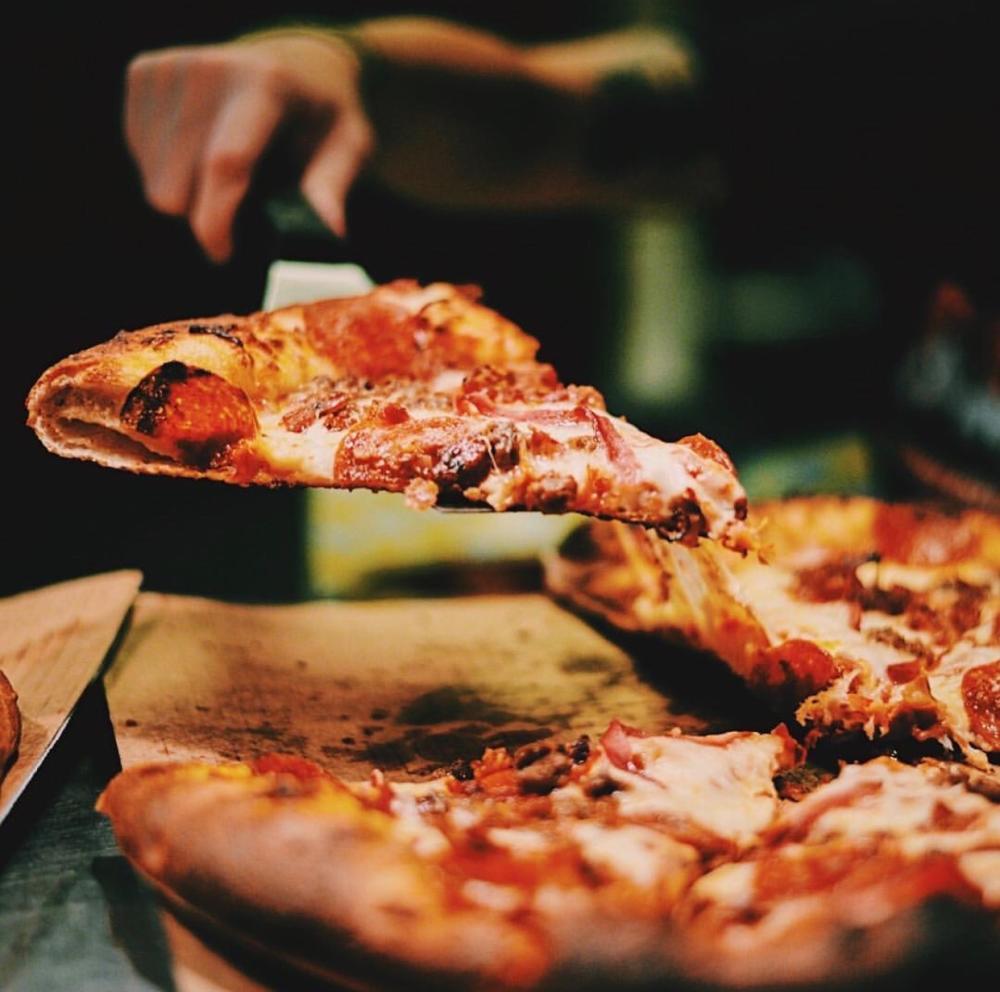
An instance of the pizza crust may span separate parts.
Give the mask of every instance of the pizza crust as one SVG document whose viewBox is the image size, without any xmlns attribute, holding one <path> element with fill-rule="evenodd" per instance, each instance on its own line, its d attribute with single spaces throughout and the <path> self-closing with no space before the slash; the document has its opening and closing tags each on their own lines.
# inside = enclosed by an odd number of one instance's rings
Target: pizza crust
<svg viewBox="0 0 1000 992">
<path fill-rule="evenodd" d="M 245 766 L 203 768 L 162 765 L 129 770 L 113 781 L 97 807 L 111 818 L 124 853 L 165 892 L 239 931 L 259 935 L 270 945 L 308 950 L 307 958 L 317 966 L 336 968 L 347 957 L 366 969 L 378 962 L 383 973 L 389 960 L 429 977 L 489 976 L 497 967 L 530 969 L 539 952 L 522 931 L 475 911 L 446 913 L 439 879 L 391 834 L 385 817 L 367 810 L 345 792 L 320 783 L 307 787 L 290 775 L 251 779 Z"/>
</svg>

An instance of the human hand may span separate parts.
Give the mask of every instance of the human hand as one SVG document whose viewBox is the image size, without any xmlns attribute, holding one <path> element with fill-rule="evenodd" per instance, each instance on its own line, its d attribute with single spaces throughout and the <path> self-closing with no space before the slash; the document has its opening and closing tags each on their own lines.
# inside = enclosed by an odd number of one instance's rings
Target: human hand
<svg viewBox="0 0 1000 992">
<path fill-rule="evenodd" d="M 345 200 L 350 187 L 373 149 L 373 132 L 361 102 L 359 86 L 360 65 L 352 47 L 335 34 L 292 31 L 258 35 L 222 45 L 177 48 L 141 54 L 128 66 L 124 121 L 127 144 L 138 165 L 146 197 L 153 207 L 172 216 L 186 217 L 198 242 L 213 261 L 225 261 L 232 252 L 232 229 L 236 214 L 249 188 L 256 165 L 280 129 L 287 129 L 301 163 L 300 189 L 324 223 L 339 236 L 345 235 Z"/>
</svg>

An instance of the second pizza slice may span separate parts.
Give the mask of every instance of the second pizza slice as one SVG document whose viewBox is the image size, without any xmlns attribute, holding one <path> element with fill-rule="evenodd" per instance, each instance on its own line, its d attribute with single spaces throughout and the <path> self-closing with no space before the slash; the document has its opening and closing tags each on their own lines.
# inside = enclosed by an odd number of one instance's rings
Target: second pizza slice
<svg viewBox="0 0 1000 992">
<path fill-rule="evenodd" d="M 639 529 L 599 522 L 576 534 L 546 565 L 550 590 L 626 629 L 665 635 L 716 655 L 740 678 L 784 712 L 794 711 L 810 739 L 853 737 L 936 740 L 945 752 L 958 750 L 985 771 L 997 768 L 990 758 L 1000 755 L 1000 520 L 973 510 L 957 513 L 863 498 L 813 497 L 761 505 L 753 510 L 769 559 L 735 555 L 707 544 L 691 549 L 665 543 Z"/>
</svg>

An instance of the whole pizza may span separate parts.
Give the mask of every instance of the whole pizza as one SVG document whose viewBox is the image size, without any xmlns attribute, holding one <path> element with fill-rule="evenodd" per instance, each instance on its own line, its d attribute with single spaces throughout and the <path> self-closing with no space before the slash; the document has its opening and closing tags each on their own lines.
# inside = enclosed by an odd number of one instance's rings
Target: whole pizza
<svg viewBox="0 0 1000 992">
<path fill-rule="evenodd" d="M 749 507 L 731 461 L 701 434 L 664 443 L 611 415 L 591 386 L 567 386 L 536 356 L 537 342 L 461 287 L 398 281 L 363 296 L 250 315 L 183 321 L 127 333 L 58 363 L 40 377 L 28 400 L 29 423 L 51 451 L 132 471 L 249 484 L 364 488 L 404 492 L 412 505 L 587 513 L 591 518 L 543 563 L 550 592 L 615 628 L 694 646 L 680 664 L 725 664 L 774 710 L 775 729 L 697 736 L 612 722 L 602 736 L 489 749 L 418 784 L 391 782 L 376 768 L 365 781 L 344 781 L 294 755 L 270 755 L 244 763 L 167 763 L 130 767 L 111 782 L 98 802 L 128 859 L 177 911 L 316 978 L 378 988 L 527 989 L 844 986 L 907 974 L 942 939 L 934 908 L 947 907 L 946 953 L 972 975 L 1000 972 L 1000 522 L 986 513 L 817 496 Z M 9 714 L 0 677 L 0 761 Z"/>
</svg>

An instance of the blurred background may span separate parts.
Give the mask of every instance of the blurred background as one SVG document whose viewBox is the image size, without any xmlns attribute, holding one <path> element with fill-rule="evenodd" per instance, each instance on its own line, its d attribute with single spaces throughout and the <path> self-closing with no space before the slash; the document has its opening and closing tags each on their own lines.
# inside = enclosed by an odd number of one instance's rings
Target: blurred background
<svg viewBox="0 0 1000 992">
<path fill-rule="evenodd" d="M 127 475 L 49 456 L 24 425 L 23 400 L 34 379 L 54 361 L 118 331 L 175 318 L 259 309 L 269 262 L 278 257 L 358 263 L 378 282 L 398 277 L 478 283 L 489 303 L 535 335 L 566 381 L 593 382 L 607 395 L 609 407 L 663 438 L 702 431 L 731 452 L 753 499 L 804 491 L 867 491 L 894 499 L 936 493 L 990 495 L 1000 476 L 998 300 L 995 4 L 954 2 L 585 2 L 280 4 L 246 2 L 22 9 L 8 26 L 6 143 L 15 174 L 7 188 L 7 353 L 0 382 L 0 421 L 10 538 L 0 574 L 0 594 L 114 567 L 141 567 L 151 589 L 276 602 L 348 588 L 336 582 L 337 552 L 310 567 L 306 551 L 322 526 L 300 492 L 253 490 Z M 461 210 L 430 206 L 362 178 L 349 199 L 347 241 L 329 236 L 289 194 L 280 171 L 264 170 L 240 216 L 235 256 L 222 267 L 204 260 L 184 222 L 157 214 L 147 205 L 121 133 L 123 78 L 129 59 L 142 50 L 219 40 L 284 19 L 340 23 L 397 13 L 431 14 L 482 27 L 523 44 L 565 39 L 643 22 L 678 31 L 690 42 L 704 80 L 695 104 L 680 111 L 627 79 L 611 80 L 595 113 L 593 168 L 607 173 L 690 156 L 708 169 L 710 192 L 695 201 L 610 210 Z"/>
</svg>

